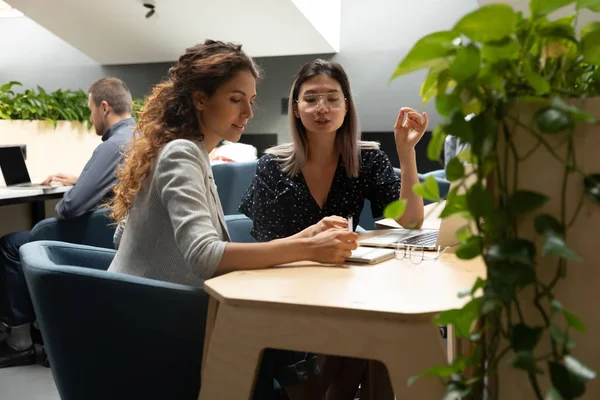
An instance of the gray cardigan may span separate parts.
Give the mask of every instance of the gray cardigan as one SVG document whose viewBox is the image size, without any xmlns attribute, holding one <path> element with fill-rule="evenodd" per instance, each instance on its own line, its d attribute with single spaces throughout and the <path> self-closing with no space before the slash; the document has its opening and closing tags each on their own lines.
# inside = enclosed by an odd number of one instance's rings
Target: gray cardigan
<svg viewBox="0 0 600 400">
<path fill-rule="evenodd" d="M 161 150 L 130 210 L 117 253 L 108 271 L 133 275 L 182 284 L 202 286 L 204 280 L 213 276 L 222 256 L 229 238 L 222 209 L 214 181 L 208 154 L 203 143 L 180 139 L 168 143 Z"/>
</svg>

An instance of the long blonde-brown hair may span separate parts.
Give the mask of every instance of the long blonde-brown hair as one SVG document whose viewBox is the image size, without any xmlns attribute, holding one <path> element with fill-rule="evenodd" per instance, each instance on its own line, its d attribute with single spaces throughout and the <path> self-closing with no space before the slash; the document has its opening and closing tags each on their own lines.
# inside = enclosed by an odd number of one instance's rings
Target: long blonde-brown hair
<svg viewBox="0 0 600 400">
<path fill-rule="evenodd" d="M 209 96 L 213 95 L 220 86 L 228 81 L 239 71 L 248 69 L 258 80 L 260 72 L 250 57 L 241 50 L 241 45 L 208 40 L 206 42 L 187 49 L 174 66 L 169 69 L 168 78 L 163 82 L 155 86 L 140 112 L 135 139 L 126 154 L 123 166 L 117 173 L 118 182 L 114 189 L 114 196 L 110 203 L 111 216 L 119 223 L 126 215 L 142 187 L 159 152 L 164 145 L 173 140 L 182 138 L 199 141 L 203 140 L 203 135 L 200 131 L 193 99 L 194 93 L 201 92 Z"/>
<path fill-rule="evenodd" d="M 282 165 L 282 171 L 292 176 L 298 175 L 306 162 L 308 154 L 308 137 L 306 133 L 306 129 L 302 123 L 301 119 L 296 117 L 292 111 L 299 95 L 302 84 L 309 79 L 321 75 L 327 75 L 338 81 L 341 86 L 343 94 L 346 99 L 347 112 L 343 122 L 336 135 L 335 144 L 336 149 L 340 154 L 346 170 L 349 177 L 358 177 L 360 166 L 359 158 L 361 149 L 379 149 L 379 143 L 362 140 L 358 116 L 354 103 L 348 77 L 339 63 L 318 59 L 305 64 L 297 74 L 291 89 L 289 101 L 289 120 L 291 135 L 293 142 L 276 146 L 265 151 L 278 157 Z"/>
</svg>

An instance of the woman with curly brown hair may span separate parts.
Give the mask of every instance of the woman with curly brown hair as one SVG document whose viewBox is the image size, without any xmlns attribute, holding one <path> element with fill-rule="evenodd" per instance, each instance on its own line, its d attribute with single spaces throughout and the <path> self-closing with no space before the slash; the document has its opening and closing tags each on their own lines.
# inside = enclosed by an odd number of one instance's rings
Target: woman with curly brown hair
<svg viewBox="0 0 600 400">
<path fill-rule="evenodd" d="M 263 243 L 231 243 L 213 177 L 208 154 L 222 139 L 237 143 L 253 113 L 252 108 L 256 93 L 256 81 L 260 74 L 254 63 L 237 45 L 208 40 L 204 44 L 189 48 L 169 71 L 168 79 L 154 88 L 145 105 L 138 124 L 138 134 L 126 156 L 124 166 L 118 173 L 119 182 L 115 188 L 115 196 L 111 204 L 112 215 L 119 223 L 127 215 L 127 221 L 117 253 L 109 271 L 183 284 L 201 286 L 206 279 L 232 271 L 262 268 L 284 263 L 308 259 L 326 263 L 342 263 L 357 246 L 357 234 L 347 231 L 344 219 L 327 218 L 291 237 Z M 321 398 L 315 378 L 295 385 L 293 398 Z"/>
</svg>

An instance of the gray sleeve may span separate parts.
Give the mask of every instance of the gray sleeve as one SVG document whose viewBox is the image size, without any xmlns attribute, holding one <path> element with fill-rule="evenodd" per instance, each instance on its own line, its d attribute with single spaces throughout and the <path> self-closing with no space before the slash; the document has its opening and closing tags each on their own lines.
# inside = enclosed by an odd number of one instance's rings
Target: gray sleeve
<svg viewBox="0 0 600 400">
<path fill-rule="evenodd" d="M 208 189 L 205 183 L 207 171 L 202 165 L 200 151 L 194 143 L 187 141 L 178 141 L 170 142 L 159 156 L 154 177 L 161 201 L 167 209 L 170 217 L 174 233 L 175 241 L 187 264 L 195 275 L 205 279 L 212 277 L 222 257 L 227 243 L 221 240 L 212 222 L 210 206 L 207 197 Z"/>
<path fill-rule="evenodd" d="M 104 142 L 97 147 L 92 156 L 85 166 L 74 187 L 64 194 L 63 198 L 56 206 L 56 211 L 61 218 L 72 218 L 90 211 L 101 203 L 112 189 L 117 180 L 115 174 L 115 170 L 121 158 L 121 154 L 119 149 L 114 143 L 108 142 Z"/>
<path fill-rule="evenodd" d="M 113 242 L 116 249 L 118 249 L 127 221 L 127 217 L 125 217 L 119 224 L 116 229 L 113 238 Z"/>
</svg>

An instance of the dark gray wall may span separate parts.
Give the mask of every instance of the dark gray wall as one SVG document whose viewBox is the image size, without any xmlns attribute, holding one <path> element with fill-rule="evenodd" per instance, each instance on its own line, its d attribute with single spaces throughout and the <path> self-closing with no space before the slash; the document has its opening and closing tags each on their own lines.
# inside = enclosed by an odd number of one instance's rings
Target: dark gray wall
<svg viewBox="0 0 600 400">
<path fill-rule="evenodd" d="M 340 62 L 349 75 L 361 121 L 363 131 L 391 131 L 400 106 L 410 106 L 423 111 L 418 92 L 426 72 L 417 72 L 388 84 L 388 80 L 398 63 L 419 38 L 434 31 L 451 29 L 461 16 L 477 7 L 477 0 L 424 0 L 413 2 L 398 0 L 342 0 L 341 48 L 337 55 L 319 55 Z M 0 82 L 19 80 L 27 86 L 39 85 L 50 90 L 61 88 L 80 88 L 85 90 L 94 80 L 106 75 L 113 75 L 126 80 L 135 97 L 143 95 L 166 74 L 169 64 L 126 65 L 102 67 L 79 51 L 27 18 L 0 19 L 0 37 L 5 38 L 0 56 Z M 258 88 L 258 110 L 248 129 L 248 133 L 278 133 L 281 142 L 289 140 L 287 117 L 281 113 L 281 99 L 287 97 L 294 75 L 304 63 L 319 56 L 318 55 L 262 58 L 257 60 L 265 71 L 265 78 Z M 432 104 L 424 108 L 431 116 L 430 129 L 441 121 Z"/>
</svg>

